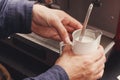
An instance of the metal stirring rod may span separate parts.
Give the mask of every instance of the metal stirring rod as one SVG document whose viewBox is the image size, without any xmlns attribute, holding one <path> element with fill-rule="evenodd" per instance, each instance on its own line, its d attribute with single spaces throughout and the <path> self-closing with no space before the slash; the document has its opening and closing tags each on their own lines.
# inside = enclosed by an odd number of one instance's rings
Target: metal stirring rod
<svg viewBox="0 0 120 80">
<path fill-rule="evenodd" d="M 83 24 L 83 28 L 80 35 L 79 40 L 80 42 L 83 38 L 83 37 L 85 34 L 86 27 L 88 23 L 89 18 L 93 8 L 93 4 L 92 2 L 89 6 L 85 19 Z"/>
</svg>

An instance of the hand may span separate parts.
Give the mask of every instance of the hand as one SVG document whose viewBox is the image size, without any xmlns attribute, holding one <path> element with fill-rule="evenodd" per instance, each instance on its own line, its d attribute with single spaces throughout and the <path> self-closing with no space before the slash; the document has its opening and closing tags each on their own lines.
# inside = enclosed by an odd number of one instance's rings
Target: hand
<svg viewBox="0 0 120 80">
<path fill-rule="evenodd" d="M 61 10 L 50 9 L 44 6 L 37 4 L 36 3 L 33 7 L 33 11 L 32 24 L 32 31 L 37 34 L 43 37 L 57 40 L 61 40 L 65 42 L 66 43 L 70 43 L 70 39 L 69 39 L 73 31 L 77 29 L 80 29 L 82 26 L 78 21 L 73 18 L 63 11 Z"/>
<path fill-rule="evenodd" d="M 68 75 L 70 80 L 96 80 L 102 77 L 104 70 L 104 64 L 106 60 L 103 50 L 102 46 L 100 46 L 96 52 L 92 53 L 90 53 L 82 55 L 77 55 L 73 53 L 71 47 L 67 45 L 64 49 L 61 57 L 56 61 L 56 65 L 58 65 L 62 67 L 66 72 Z"/>
<path fill-rule="evenodd" d="M 1 64 L 0 65 L 0 80 L 12 80 L 10 73 L 9 73 L 5 67 Z"/>
</svg>

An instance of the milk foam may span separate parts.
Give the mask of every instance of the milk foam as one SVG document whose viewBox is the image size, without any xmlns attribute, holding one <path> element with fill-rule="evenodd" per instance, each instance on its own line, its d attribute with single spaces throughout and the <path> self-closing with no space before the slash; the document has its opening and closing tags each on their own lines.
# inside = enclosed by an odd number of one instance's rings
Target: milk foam
<svg viewBox="0 0 120 80">
<path fill-rule="evenodd" d="M 89 36 L 85 36 L 83 37 L 81 42 L 87 43 L 90 42 L 94 41 L 94 38 L 88 37 Z M 77 37 L 76 40 L 79 41 L 79 37 Z"/>
</svg>

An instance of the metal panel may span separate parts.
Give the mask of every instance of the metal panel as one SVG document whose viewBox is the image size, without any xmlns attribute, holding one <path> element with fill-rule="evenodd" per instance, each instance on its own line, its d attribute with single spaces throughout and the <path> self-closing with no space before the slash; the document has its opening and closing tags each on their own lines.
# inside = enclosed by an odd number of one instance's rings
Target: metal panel
<svg viewBox="0 0 120 80">
<path fill-rule="evenodd" d="M 102 4 L 103 4 L 102 6 L 97 8 L 97 7 L 94 8 L 90 18 L 89 25 L 94 26 L 96 27 L 112 33 L 115 34 L 118 20 L 120 9 L 120 0 L 101 0 Z M 58 0 L 57 0 L 61 6 L 64 6 L 62 7 L 63 9 L 63 10 L 67 11 L 67 12 L 81 22 L 83 22 L 87 11 L 87 9 L 89 5 L 92 0 L 64 0 L 66 2 L 63 4 L 63 0 Z M 60 1 L 62 1 L 61 4 L 60 3 Z"/>
</svg>

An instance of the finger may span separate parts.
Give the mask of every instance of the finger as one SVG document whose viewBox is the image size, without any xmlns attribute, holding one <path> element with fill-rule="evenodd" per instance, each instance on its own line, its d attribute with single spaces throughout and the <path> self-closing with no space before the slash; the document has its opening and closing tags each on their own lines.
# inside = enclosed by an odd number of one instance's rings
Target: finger
<svg viewBox="0 0 120 80">
<path fill-rule="evenodd" d="M 81 23 L 71 16 L 65 13 L 66 16 L 63 20 L 64 23 L 67 24 L 68 24 L 76 29 L 79 29 L 83 27 Z"/>
<path fill-rule="evenodd" d="M 106 62 L 106 58 L 104 54 L 102 57 L 102 58 L 97 61 L 96 62 L 96 66 L 100 67 L 98 66 L 101 65 Z"/>
<path fill-rule="evenodd" d="M 59 35 L 57 34 L 53 36 L 52 35 L 51 39 L 61 42 L 62 41 Z M 71 41 L 72 41 L 72 34 L 70 33 L 68 33 Z"/>
<path fill-rule="evenodd" d="M 72 26 L 76 29 L 81 29 L 83 27 L 81 23 L 77 23 L 78 22 L 76 20 L 72 20 L 71 20 L 69 24 L 69 26 Z M 75 23 L 75 21 L 77 22 Z M 74 21 L 74 22 L 73 22 L 73 21 Z"/>
<path fill-rule="evenodd" d="M 73 39 L 72 35 L 73 34 L 69 33 L 70 40 L 72 41 Z"/>
<path fill-rule="evenodd" d="M 95 72 L 96 70 L 95 74 L 99 74 L 97 73 L 101 72 L 101 70 L 103 70 L 105 66 L 106 58 L 104 54 L 100 59 L 95 61 L 93 65 L 94 69 Z M 102 47 L 100 45 L 101 48 L 100 49 L 102 49 Z M 100 51 L 101 51 L 102 50 L 100 50 Z"/>
<path fill-rule="evenodd" d="M 64 53 L 66 54 L 69 53 L 67 54 L 72 54 L 72 48 L 70 44 L 64 44 L 63 53 L 64 55 Z"/>
<path fill-rule="evenodd" d="M 92 53 L 94 54 L 91 53 L 91 60 L 95 61 L 95 62 L 99 60 L 105 55 L 104 52 L 102 45 L 101 47 L 100 45 L 96 52 Z"/>
<path fill-rule="evenodd" d="M 103 46 L 99 45 L 98 50 L 101 52 L 99 53 L 104 53 L 104 49 Z"/>
<path fill-rule="evenodd" d="M 59 35 L 57 35 L 59 34 L 55 35 L 51 38 L 54 40 L 58 41 L 62 41 Z"/>
<path fill-rule="evenodd" d="M 97 80 L 101 78 L 102 78 L 102 77 L 104 73 L 104 68 L 102 71 L 95 76 L 95 80 Z"/>
<path fill-rule="evenodd" d="M 53 24 L 54 28 L 55 27 L 57 31 L 64 43 L 69 44 L 71 44 L 71 42 L 68 34 L 67 31 L 59 19 L 56 18 L 56 20 Z"/>
<path fill-rule="evenodd" d="M 75 29 L 79 29 L 82 28 L 82 24 L 75 19 L 70 16 L 69 17 L 65 17 L 62 21 L 62 22 L 64 25 L 68 25 Z"/>
<path fill-rule="evenodd" d="M 74 28 L 67 25 L 64 25 L 66 29 L 69 33 L 74 33 L 72 32 L 76 30 Z"/>
<path fill-rule="evenodd" d="M 97 71 L 94 73 L 95 75 L 99 74 L 103 69 L 104 71 L 105 65 L 106 64 L 101 64 L 99 67 L 94 66 L 94 68 L 96 67 L 96 69 L 93 70 Z"/>
<path fill-rule="evenodd" d="M 94 66 L 93 64 L 94 70 L 97 72 L 94 74 L 98 74 L 103 68 L 104 70 L 106 58 L 103 56 L 103 58 L 98 61 L 94 63 Z"/>
</svg>

